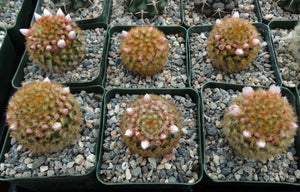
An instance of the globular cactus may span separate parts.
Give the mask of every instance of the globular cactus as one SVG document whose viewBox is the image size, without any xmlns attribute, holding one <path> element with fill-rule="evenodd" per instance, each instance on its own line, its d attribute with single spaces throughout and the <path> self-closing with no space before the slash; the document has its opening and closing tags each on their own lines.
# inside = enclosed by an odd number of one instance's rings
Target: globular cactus
<svg viewBox="0 0 300 192">
<path fill-rule="evenodd" d="M 90 0 L 51 0 L 54 4 L 55 6 L 60 8 L 64 10 L 66 14 L 67 13 L 74 12 L 81 8 L 85 8 L 89 7 L 92 3 L 92 1 Z"/>
<path fill-rule="evenodd" d="M 278 155 L 287 150 L 287 149 L 294 140 L 298 127 L 297 122 L 297 118 L 292 106 L 289 103 L 286 97 L 281 97 L 281 88 L 272 84 L 268 90 L 260 88 L 254 91 L 251 87 L 244 87 L 241 92 L 232 102 L 224 116 L 222 133 L 223 132 L 230 146 L 238 153 L 243 156 L 254 159 L 263 160 L 273 156 Z"/>
<path fill-rule="evenodd" d="M 209 35 L 207 47 L 209 57 L 213 66 L 219 70 L 228 73 L 233 73 L 242 70 L 248 66 L 257 56 L 260 46 L 259 34 L 255 27 L 248 21 L 239 17 L 239 15 L 237 12 L 231 17 L 233 18 L 228 18 L 223 21 L 217 19 L 216 24 L 211 31 Z"/>
<path fill-rule="evenodd" d="M 148 26 L 137 26 L 132 28 L 127 32 L 122 30 L 122 41 L 120 44 L 120 53 L 122 57 L 122 60 L 128 70 L 136 74 L 147 76 L 148 75 L 153 75 L 157 73 L 163 69 L 167 60 L 169 52 L 169 45 L 167 40 L 163 32 L 159 31 L 157 28 Z"/>
<path fill-rule="evenodd" d="M 278 0 L 277 3 L 282 9 L 291 13 L 298 14 L 300 13 L 300 0 Z"/>
<path fill-rule="evenodd" d="M 296 61 L 299 65 L 298 65 L 300 68 L 300 24 L 297 24 L 294 29 L 292 33 L 292 37 L 290 41 L 290 45 L 289 48 L 292 54 Z"/>
<path fill-rule="evenodd" d="M 194 0 L 194 6 L 196 10 L 197 11 L 202 14 L 203 14 L 207 17 L 212 17 L 219 18 L 223 17 L 227 14 L 230 14 L 234 9 L 238 7 L 238 0 Z"/>
<path fill-rule="evenodd" d="M 147 94 L 140 97 L 133 101 L 126 110 L 125 110 L 121 119 L 121 123 L 120 127 L 125 143 L 133 153 L 137 153 L 144 157 L 155 157 L 162 156 L 173 151 L 172 150 L 179 143 L 179 139 L 181 134 L 181 115 L 174 105 L 168 100 L 160 96 L 152 94 Z"/>
<path fill-rule="evenodd" d="M 128 11 L 133 13 L 134 15 L 143 19 L 143 18 L 147 18 L 152 17 L 156 15 L 162 14 L 164 10 L 164 7 L 168 4 L 168 0 L 126 0 L 125 3 L 125 5 Z"/>
<path fill-rule="evenodd" d="M 37 63 L 39 67 L 46 71 L 57 73 L 62 73 L 71 70 L 76 69 L 80 63 L 84 55 L 84 44 L 83 46 L 84 39 L 83 32 L 71 18 L 68 14 L 65 16 L 61 9 L 58 10 L 56 15 L 52 15 L 49 11 L 45 9 L 44 11 L 44 15 L 42 16 L 35 13 L 35 17 L 36 21 L 32 25 L 30 29 L 20 29 L 20 32 L 25 36 L 26 40 L 26 50 L 28 53 L 30 61 Z"/>
<path fill-rule="evenodd" d="M 37 81 L 25 84 L 12 96 L 9 102 L 6 117 L 11 136 L 15 138 L 18 143 L 29 149 L 34 153 L 49 154 L 63 149 L 74 142 L 79 138 L 82 124 L 82 116 L 80 111 L 80 107 L 76 100 L 75 96 L 71 94 L 68 87 L 63 87 L 60 85 L 55 83 L 51 83 L 47 77 L 44 81 Z"/>
</svg>

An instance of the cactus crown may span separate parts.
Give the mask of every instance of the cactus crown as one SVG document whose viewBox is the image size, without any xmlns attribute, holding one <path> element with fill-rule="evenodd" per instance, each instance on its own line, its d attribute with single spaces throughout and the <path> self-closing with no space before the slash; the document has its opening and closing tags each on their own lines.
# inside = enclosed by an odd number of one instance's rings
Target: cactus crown
<svg viewBox="0 0 300 192">
<path fill-rule="evenodd" d="M 10 100 L 6 117 L 11 136 L 15 138 L 17 142 L 29 149 L 34 153 L 53 153 L 65 148 L 68 145 L 74 142 L 79 136 L 81 129 L 82 119 L 79 105 L 76 101 L 76 99 L 70 92 L 69 88 L 60 85 L 55 83 L 51 83 L 47 77 L 44 81 L 37 81 L 26 84 L 15 93 Z"/>
<path fill-rule="evenodd" d="M 213 66 L 219 70 L 228 73 L 238 72 L 248 66 L 256 57 L 258 53 L 260 45 L 259 35 L 255 27 L 248 21 L 239 17 L 239 15 L 236 11 L 232 18 L 228 18 L 223 21 L 217 19 L 216 24 L 211 31 L 209 35 L 207 48 L 209 57 L 210 57 Z"/>
<path fill-rule="evenodd" d="M 64 10 L 66 14 L 67 13 L 72 12 L 78 11 L 77 10 L 82 8 L 86 8 L 90 6 L 92 2 L 92 0 L 51 0 L 55 5 L 55 6 L 60 8 Z"/>
<path fill-rule="evenodd" d="M 282 97 L 280 87 L 273 85 L 267 90 L 260 88 L 255 91 L 250 87 L 244 87 L 241 94 L 238 95 L 232 102 L 224 116 L 223 127 L 222 131 L 225 135 L 228 142 L 238 153 L 246 157 L 261 160 L 266 159 L 272 156 L 280 154 L 288 148 L 294 140 L 298 126 L 297 125 L 297 119 L 293 109 L 286 97 Z"/>
<path fill-rule="evenodd" d="M 230 14 L 237 6 L 238 8 L 238 0 L 194 0 L 194 6 L 196 10 L 207 17 L 212 17 L 219 18 L 223 17 L 227 14 Z"/>
<path fill-rule="evenodd" d="M 300 13 L 300 0 L 278 0 L 277 3 L 282 9 L 291 13 L 298 14 Z"/>
<path fill-rule="evenodd" d="M 49 11 L 45 9 L 44 11 L 44 15 L 42 16 L 35 13 L 35 17 L 36 21 L 32 25 L 31 29 L 20 29 L 20 32 L 25 36 L 26 40 L 26 49 L 29 55 L 29 59 L 38 64 L 43 70 L 57 73 L 61 73 L 70 70 L 75 69 L 79 65 L 82 58 L 83 58 L 84 48 L 83 44 L 84 38 L 81 29 L 77 25 L 70 17 L 69 15 L 65 16 L 61 9 L 58 10 L 56 15 L 52 15 Z"/>
<path fill-rule="evenodd" d="M 164 10 L 164 7 L 168 4 L 168 0 L 126 0 L 125 3 L 125 5 L 128 11 L 133 13 L 134 15 L 143 19 L 143 18 L 147 18 L 152 17 L 156 15 L 162 14 Z"/>
<path fill-rule="evenodd" d="M 128 32 L 124 31 L 122 32 L 123 38 L 122 36 L 122 41 L 120 45 L 120 53 L 122 57 L 122 60 L 128 70 L 136 74 L 147 76 L 148 75 L 153 75 L 161 71 L 165 64 L 167 60 L 169 52 L 169 45 L 167 40 L 163 32 L 159 31 L 157 28 L 148 26 L 138 26 L 131 28 Z"/>
<path fill-rule="evenodd" d="M 174 147 L 178 144 L 181 133 L 181 116 L 174 105 L 172 103 L 161 96 L 156 95 L 152 94 L 147 94 L 138 98 L 130 104 L 128 108 L 125 110 L 121 120 L 121 126 L 120 126 L 125 143 L 133 153 L 137 153 L 144 157 L 151 157 L 162 156 L 167 153 L 171 152 Z"/>
</svg>

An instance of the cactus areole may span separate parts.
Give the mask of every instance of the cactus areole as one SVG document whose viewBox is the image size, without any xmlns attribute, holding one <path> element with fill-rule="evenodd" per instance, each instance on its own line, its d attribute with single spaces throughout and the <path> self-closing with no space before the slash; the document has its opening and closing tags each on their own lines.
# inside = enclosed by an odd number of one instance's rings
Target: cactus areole
<svg viewBox="0 0 300 192">
<path fill-rule="evenodd" d="M 69 15 L 65 16 L 61 9 L 58 10 L 56 15 L 52 15 L 49 11 L 45 9 L 42 16 L 36 13 L 34 14 L 36 21 L 32 25 L 30 29 L 20 29 L 20 32 L 25 36 L 26 40 L 26 51 L 28 52 L 29 58 L 31 61 L 36 63 L 44 70 L 49 72 L 60 73 L 75 69 L 77 68 L 81 61 L 83 57 L 84 53 L 84 47 L 83 45 L 84 39 L 82 31 L 72 19 Z"/>
<path fill-rule="evenodd" d="M 153 157 L 162 156 L 173 151 L 172 150 L 179 143 L 179 139 L 181 134 L 181 116 L 179 112 L 173 104 L 169 101 L 161 96 L 156 95 L 152 94 L 147 94 L 138 98 L 130 104 L 126 110 L 125 110 L 121 120 L 121 126 L 120 126 L 125 143 L 133 153 L 137 153 L 144 157 Z"/>
<path fill-rule="evenodd" d="M 31 150 L 34 153 L 53 153 L 62 150 L 69 145 L 74 143 L 79 138 L 82 124 L 82 116 L 80 111 L 80 107 L 76 100 L 75 96 L 71 94 L 68 87 L 63 87 L 60 85 L 55 83 L 51 83 L 47 77 L 44 81 L 36 81 L 24 84 L 22 88 L 18 89 L 16 93 L 12 96 L 9 102 L 6 117 L 11 136 L 20 144 Z"/>
<path fill-rule="evenodd" d="M 264 160 L 273 156 L 278 155 L 287 150 L 288 147 L 293 143 L 298 127 L 297 122 L 297 118 L 292 106 L 289 103 L 286 97 L 281 97 L 281 88 L 272 84 L 268 90 L 260 88 L 254 91 L 251 87 L 244 87 L 242 91 L 232 102 L 224 116 L 222 133 L 223 132 L 230 146 L 239 154 L 245 157 L 261 160 Z"/>
</svg>

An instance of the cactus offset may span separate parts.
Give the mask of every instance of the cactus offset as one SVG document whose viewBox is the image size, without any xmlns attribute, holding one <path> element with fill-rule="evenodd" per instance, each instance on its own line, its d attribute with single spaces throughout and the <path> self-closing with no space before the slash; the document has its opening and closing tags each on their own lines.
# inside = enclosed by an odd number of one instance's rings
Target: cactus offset
<svg viewBox="0 0 300 192">
<path fill-rule="evenodd" d="M 241 94 L 236 97 L 228 108 L 228 111 L 224 114 L 223 128 L 222 130 L 230 146 L 234 148 L 236 152 L 246 157 L 261 160 L 280 154 L 288 148 L 294 140 L 297 130 L 297 117 L 292 107 L 289 103 L 286 97 L 282 97 L 280 93 L 281 92 L 280 87 L 273 85 L 267 90 L 260 88 L 255 91 L 250 87 L 244 87 Z"/>
<path fill-rule="evenodd" d="M 220 18 L 225 16 L 226 14 L 230 14 L 234 9 L 238 7 L 238 0 L 194 0 L 194 6 L 196 10 L 197 11 L 202 14 L 203 14 L 207 17 L 216 17 Z"/>
<path fill-rule="evenodd" d="M 298 14 L 300 13 L 300 0 L 278 0 L 277 3 L 282 9 L 291 13 Z"/>
<path fill-rule="evenodd" d="M 133 153 L 137 153 L 144 157 L 155 157 L 162 156 L 173 151 L 172 150 L 179 143 L 179 139 L 181 134 L 181 115 L 174 105 L 166 99 L 160 96 L 152 94 L 147 94 L 138 98 L 130 104 L 128 108 L 125 110 L 121 120 L 121 124 L 120 128 L 122 132 L 122 136 L 124 139 L 125 143 Z"/>
<path fill-rule="evenodd" d="M 136 74 L 144 75 L 145 76 L 149 75 L 153 75 L 157 73 L 162 70 L 167 60 L 169 52 L 169 45 L 167 40 L 164 34 L 155 27 L 145 26 L 138 26 L 131 28 L 129 32 L 124 31 L 122 32 L 123 38 L 122 36 L 122 41 L 120 45 L 120 53 L 122 57 L 122 60 L 128 70 Z"/>
<path fill-rule="evenodd" d="M 72 21 L 69 15 L 65 16 L 61 9 L 59 9 L 56 15 L 51 15 L 50 11 L 44 10 L 44 16 L 41 16 L 35 13 L 36 22 L 31 25 L 33 26 L 29 29 L 20 29 L 21 33 L 26 37 L 26 49 L 28 53 L 30 60 L 38 64 L 43 70 L 51 72 L 60 73 L 75 69 L 80 63 L 83 57 L 84 53 L 84 45 L 83 47 L 84 37 L 82 31 L 77 25 L 74 21 Z"/>
<path fill-rule="evenodd" d="M 251 23 L 246 20 L 239 17 L 237 11 L 232 18 L 228 18 L 223 21 L 217 20 L 216 24 L 211 31 L 209 35 L 207 48 L 209 57 L 210 57 L 213 66 L 219 70 L 228 73 L 233 73 L 242 70 L 248 66 L 257 56 L 260 46 L 259 34 L 256 29 Z"/>
<path fill-rule="evenodd" d="M 80 107 L 75 98 L 70 92 L 69 88 L 60 85 L 55 83 L 51 83 L 47 77 L 44 81 L 37 81 L 26 84 L 13 95 L 9 102 L 6 118 L 10 132 L 10 135 L 15 138 L 17 142 L 29 149 L 34 153 L 52 153 L 63 149 L 78 139 L 80 135 L 82 120 L 80 109 Z"/>
<path fill-rule="evenodd" d="M 55 5 L 55 6 L 60 8 L 64 10 L 66 12 L 64 13 L 74 12 L 78 10 L 78 9 L 85 8 L 89 7 L 92 3 L 91 0 L 51 0 Z"/>
<path fill-rule="evenodd" d="M 134 15 L 143 19 L 143 18 L 147 18 L 152 17 L 156 15 L 162 14 L 164 10 L 164 7 L 168 4 L 168 0 L 126 0 L 125 3 L 125 5 L 128 11 L 133 13 Z"/>
</svg>

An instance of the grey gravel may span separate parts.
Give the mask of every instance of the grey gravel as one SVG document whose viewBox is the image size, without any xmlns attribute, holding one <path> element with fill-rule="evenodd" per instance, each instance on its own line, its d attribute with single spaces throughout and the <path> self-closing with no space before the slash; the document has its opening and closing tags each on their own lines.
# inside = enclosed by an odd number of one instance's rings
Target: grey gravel
<svg viewBox="0 0 300 192">
<path fill-rule="evenodd" d="M 14 26 L 19 12 L 21 8 L 24 1 L 25 0 L 9 0 L 7 4 L 5 5 L 3 9 L 0 9 L 0 26 L 3 27 L 9 28 Z"/>
<path fill-rule="evenodd" d="M 162 183 L 179 182 L 196 182 L 199 177 L 200 162 L 198 149 L 199 145 L 198 136 L 198 130 L 196 122 L 197 114 L 197 106 L 188 95 L 184 97 L 176 95 L 162 95 L 165 97 L 170 99 L 172 103 L 176 105 L 177 109 L 182 113 L 182 120 L 188 120 L 183 122 L 182 129 L 192 132 L 191 136 L 183 133 L 180 139 L 179 146 L 172 151 L 175 156 L 175 160 L 169 160 L 165 157 L 159 157 L 143 158 L 137 154 L 133 154 L 126 145 L 125 145 L 121 136 L 120 123 L 120 119 L 127 105 L 140 95 L 121 95 L 117 94 L 107 103 L 108 109 L 106 119 L 103 142 L 103 152 L 101 160 L 100 173 L 101 177 L 105 182 L 116 183 L 139 182 L 150 183 L 157 182 Z M 109 113 L 114 110 L 119 107 L 119 113 Z M 111 131 L 116 131 L 117 135 L 111 136 Z M 110 145 L 114 142 L 119 144 L 109 148 Z M 128 161 L 130 165 L 126 165 Z M 183 150 L 185 154 L 182 155 Z"/>
<path fill-rule="evenodd" d="M 231 89 L 227 90 L 219 88 L 207 88 L 203 90 L 204 106 L 204 121 L 205 147 L 206 160 L 205 158 L 206 171 L 209 177 L 215 180 L 246 181 L 277 182 L 296 182 L 297 178 L 299 178 L 299 174 L 296 151 L 293 145 L 287 149 L 288 150 L 280 155 L 261 161 L 245 158 L 235 153 L 233 149 L 228 145 L 226 140 L 221 131 L 222 126 L 216 129 L 214 134 L 208 134 L 208 127 L 214 126 L 222 121 L 223 115 L 225 110 L 229 105 L 231 101 L 231 98 L 240 93 Z M 210 108 L 211 103 L 217 104 L 217 108 L 214 109 Z M 215 94 L 222 95 L 219 99 L 214 99 Z"/>
<path fill-rule="evenodd" d="M 105 28 L 98 28 L 94 29 L 90 29 L 84 30 L 84 34 L 86 38 L 85 45 L 86 53 L 82 60 L 80 65 L 76 69 L 62 73 L 54 73 L 46 72 L 38 67 L 38 65 L 28 60 L 24 68 L 24 78 L 23 82 L 30 82 L 36 80 L 41 80 L 47 77 L 53 82 L 61 83 L 74 82 L 88 82 L 93 80 L 99 75 L 100 71 L 100 67 L 102 55 L 104 47 L 104 43 L 106 32 Z"/>
<path fill-rule="evenodd" d="M 81 111 L 83 115 L 83 122 L 81 136 L 76 142 L 76 144 L 70 146 L 59 152 L 47 155 L 32 154 L 26 148 L 19 145 L 13 137 L 11 140 L 11 148 L 4 155 L 5 159 L 0 164 L 0 176 L 3 178 L 26 177 L 49 176 L 58 176 L 68 174 L 87 174 L 96 165 L 95 158 L 96 147 L 99 130 L 102 94 L 94 93 L 89 93 L 82 91 L 79 93 L 74 93 L 75 96 L 78 101 L 82 100 L 81 107 Z M 86 126 L 87 118 L 92 125 L 91 129 Z M 18 151 L 16 148 L 22 148 Z"/>
<path fill-rule="evenodd" d="M 169 50 L 169 56 L 165 65 L 162 71 L 152 77 L 148 76 L 147 77 L 137 76 L 128 71 L 122 61 L 120 54 L 119 55 L 120 50 L 119 46 L 121 42 L 121 33 L 113 33 L 111 37 L 111 45 L 109 48 L 108 58 L 106 64 L 107 65 L 106 74 L 105 86 L 107 90 L 117 87 L 128 88 L 185 88 L 188 84 L 187 72 L 186 53 L 186 42 L 184 36 L 177 33 L 168 35 L 165 36 L 168 40 L 170 49 Z"/>
</svg>

